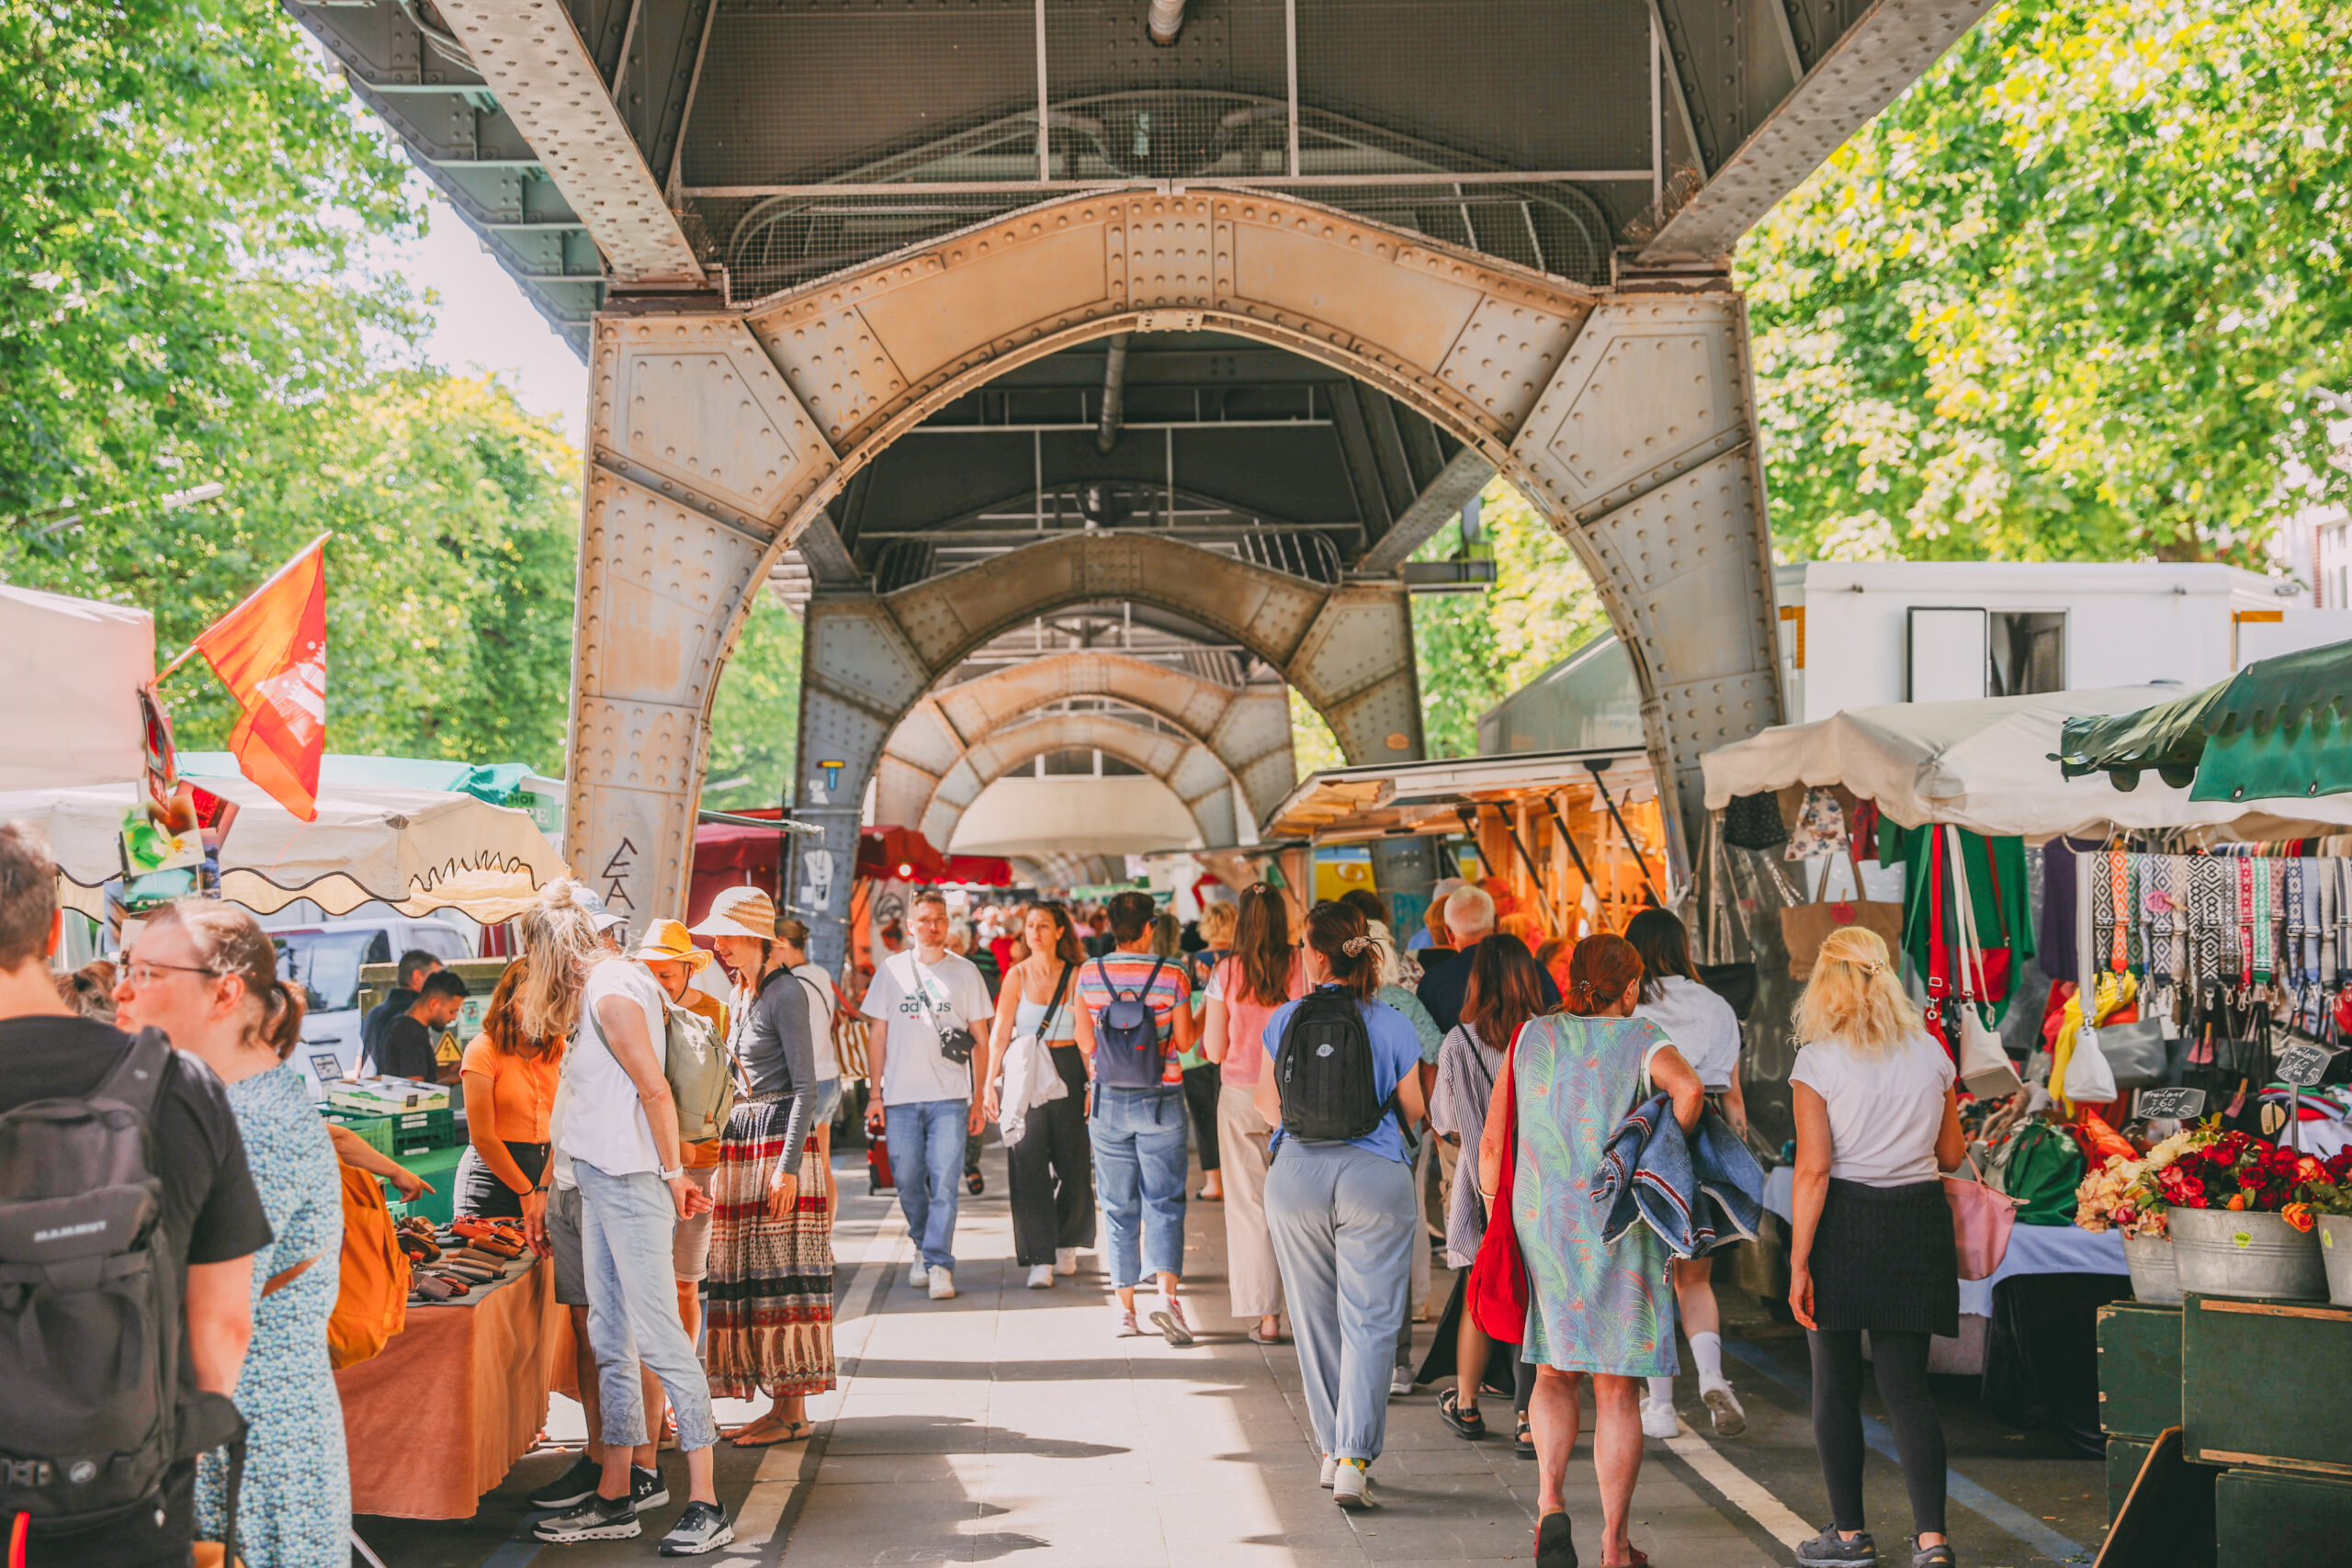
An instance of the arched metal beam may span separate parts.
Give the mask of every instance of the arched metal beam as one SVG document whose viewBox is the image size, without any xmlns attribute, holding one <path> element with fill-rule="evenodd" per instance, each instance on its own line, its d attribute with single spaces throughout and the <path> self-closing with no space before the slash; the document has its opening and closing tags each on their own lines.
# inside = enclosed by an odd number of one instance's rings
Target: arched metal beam
<svg viewBox="0 0 2352 1568">
<path fill-rule="evenodd" d="M 1216 757 L 1195 739 L 1147 728 L 1108 713 L 1048 714 L 1010 725 L 972 745 L 937 784 L 917 825 L 933 844 L 945 848 L 964 813 L 986 787 L 1042 755 L 1068 750 L 1099 750 L 1160 781 L 1183 803 L 1205 847 L 1221 847 L 1235 842 L 1235 802 L 1232 780 Z"/>
<path fill-rule="evenodd" d="M 1117 653 L 1076 652 L 1050 655 L 928 694 L 889 736 L 877 774 L 876 819 L 886 823 L 918 823 L 933 793 L 968 751 L 1021 717 L 1057 702 L 1081 697 L 1112 697 L 1147 711 L 1182 729 L 1204 747 L 1240 785 L 1250 820 L 1259 824 L 1297 782 L 1286 689 L 1268 683 L 1234 689 L 1177 670 Z"/>
<path fill-rule="evenodd" d="M 1663 777 L 1696 781 L 1698 754 L 1777 720 L 1780 709 L 1769 549 L 1747 383 L 1745 318 L 1736 294 L 1679 278 L 1652 291 L 1587 289 L 1283 197 L 1203 189 L 1072 197 L 1007 217 L 734 313 L 600 315 L 595 331 L 567 841 L 575 866 L 640 919 L 679 906 L 717 678 L 756 583 L 851 474 L 933 411 L 1009 369 L 1069 344 L 1121 331 L 1208 330 L 1238 333 L 1339 367 L 1441 423 L 1535 498 L 1588 566 L 1640 672 L 1654 760 Z M 871 726 L 868 757 L 933 677 L 926 649 L 971 646 L 975 628 L 1004 618 L 958 603 L 968 590 L 987 601 L 1006 558 L 904 591 L 926 596 L 920 626 L 812 601 L 809 630 L 836 643 L 831 711 Z M 1385 583 L 1336 589 L 1295 649 L 1344 693 L 1375 690 L 1417 755 L 1419 720 L 1411 671 L 1351 670 L 1347 652 L 1306 649 L 1402 613 L 1402 592 Z M 1143 560 L 1116 534 L 1075 542 L 1062 593 L 1193 602 L 1181 581 L 1207 552 Z M 820 776 L 803 791 L 804 807 L 837 814 L 823 852 L 804 854 L 797 902 L 844 900 L 858 795 L 826 790 Z M 1282 609 L 1313 586 L 1265 572 L 1261 605 L 1224 606 L 1223 620 Z M 1384 728 L 1371 713 L 1338 730 L 1350 751 L 1380 755 Z M 848 761 L 804 710 L 804 764 Z"/>
</svg>

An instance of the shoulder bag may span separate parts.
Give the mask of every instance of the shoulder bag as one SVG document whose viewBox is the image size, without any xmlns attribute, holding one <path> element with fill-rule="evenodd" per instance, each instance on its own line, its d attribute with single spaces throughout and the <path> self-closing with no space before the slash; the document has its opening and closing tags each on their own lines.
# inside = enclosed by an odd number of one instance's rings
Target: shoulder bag
<svg viewBox="0 0 2352 1568">
<path fill-rule="evenodd" d="M 952 1063 L 961 1066 L 969 1064 L 978 1043 L 971 1030 L 950 1013 L 943 1016 L 930 995 L 928 986 L 912 953 L 902 954 L 907 960 L 907 989 L 920 1003 L 938 1039 L 942 1055 Z"/>
<path fill-rule="evenodd" d="M 1959 1277 L 1966 1281 L 1988 1279 L 2004 1260 L 2019 1201 L 1994 1190 L 1982 1179 L 1972 1150 L 1963 1160 L 1969 1175 L 1947 1174 L 1941 1179 L 1951 1213 Z"/>
<path fill-rule="evenodd" d="M 1471 1269 L 1464 1306 L 1482 1331 L 1499 1342 L 1517 1345 L 1525 1335 L 1529 1293 L 1525 1267 L 1520 1250 L 1511 1210 L 1518 1136 L 1516 1116 L 1517 1079 L 1515 1070 L 1502 1106 L 1505 1119 L 1503 1157 L 1484 1234 Z M 1517 1041 L 1505 1055 L 1505 1069 L 1510 1068 Z M 1475 1164 L 1470 1173 L 1476 1179 Z"/>
<path fill-rule="evenodd" d="M 1859 924 L 1880 934 L 1892 954 L 1901 952 L 1903 908 L 1901 904 L 1867 899 L 1857 856 L 1849 836 L 1846 847 L 1855 883 L 1855 897 L 1849 900 L 1829 901 L 1825 898 L 1782 909 L 1780 916 L 1792 978 L 1801 983 L 1809 980 L 1822 943 L 1838 928 Z M 1825 867 L 1820 888 L 1826 893 L 1831 867 Z"/>
<path fill-rule="evenodd" d="M 1998 1099 L 2017 1092 L 2024 1087 L 1997 1032 L 1984 1022 L 1984 997 L 1971 994 L 1969 976 L 1984 974 L 1971 897 L 1966 882 L 1956 829 L 1946 827 L 1952 867 L 1961 955 L 1959 969 L 1961 995 L 1955 999 L 1959 1021 L 1956 1063 L 1962 1083 L 1978 1099 Z"/>
</svg>

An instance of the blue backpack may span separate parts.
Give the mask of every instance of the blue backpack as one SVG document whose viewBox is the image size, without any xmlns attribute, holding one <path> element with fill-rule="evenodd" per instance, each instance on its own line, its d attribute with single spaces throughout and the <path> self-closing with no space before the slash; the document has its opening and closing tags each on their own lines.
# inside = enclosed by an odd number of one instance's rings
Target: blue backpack
<svg viewBox="0 0 2352 1568">
<path fill-rule="evenodd" d="M 1099 1086 L 1143 1089 L 1161 1085 L 1164 1057 L 1159 1035 L 1157 1017 L 1148 997 L 1165 962 L 1158 959 L 1140 988 L 1124 992 L 1113 983 L 1101 959 L 1096 960 L 1097 972 L 1111 998 L 1095 1019 L 1094 1076 Z"/>
</svg>

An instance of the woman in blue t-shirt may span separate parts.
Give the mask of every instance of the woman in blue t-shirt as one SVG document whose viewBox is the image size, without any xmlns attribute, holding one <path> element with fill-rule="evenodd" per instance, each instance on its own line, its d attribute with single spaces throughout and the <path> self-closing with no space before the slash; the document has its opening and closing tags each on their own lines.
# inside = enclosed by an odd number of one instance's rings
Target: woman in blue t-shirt
<svg viewBox="0 0 2352 1568">
<path fill-rule="evenodd" d="M 1342 1508 L 1369 1505 L 1368 1466 L 1382 1452 L 1393 1352 L 1408 1309 L 1413 1247 L 1422 1245 L 1404 1129 L 1420 1121 L 1425 1107 L 1418 1073 L 1421 1046 L 1414 1026 L 1399 1012 L 1373 999 L 1379 983 L 1379 954 L 1361 912 L 1344 904 L 1326 901 L 1308 911 L 1302 958 L 1307 984 L 1352 995 L 1370 1038 L 1375 1093 L 1394 1106 L 1367 1134 L 1346 1140 L 1309 1140 L 1277 1132 L 1264 1194 L 1268 1224 L 1292 1317 L 1314 1436 L 1323 1457 L 1322 1479 Z M 1270 1067 L 1259 1077 L 1254 1104 L 1267 1122 L 1281 1125 L 1280 1052 L 1284 1032 L 1304 999 L 1274 1010 L 1262 1033 Z"/>
</svg>

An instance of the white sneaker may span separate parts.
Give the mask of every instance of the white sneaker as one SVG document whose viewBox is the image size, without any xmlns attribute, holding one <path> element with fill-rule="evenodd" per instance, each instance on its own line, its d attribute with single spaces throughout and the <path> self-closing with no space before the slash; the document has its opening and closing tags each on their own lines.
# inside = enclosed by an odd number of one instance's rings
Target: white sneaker
<svg viewBox="0 0 2352 1568">
<path fill-rule="evenodd" d="M 1327 1453 L 1321 1458 L 1318 1485 L 1324 1489 L 1333 1489 L 1337 1472 L 1340 1461 L 1336 1455 Z"/>
<path fill-rule="evenodd" d="M 1077 1270 L 1078 1249 L 1074 1247 L 1057 1248 L 1055 1269 L 1057 1273 L 1065 1277 L 1074 1275 Z"/>
<path fill-rule="evenodd" d="M 1170 1346 L 1180 1348 L 1189 1347 L 1194 1343 L 1194 1336 L 1183 1313 L 1180 1297 L 1162 1295 L 1157 1298 L 1157 1303 L 1148 1319 L 1161 1333 Z"/>
<path fill-rule="evenodd" d="M 1352 1511 L 1374 1506 L 1368 1467 L 1341 1460 L 1336 1466 L 1333 1488 L 1335 1504 L 1341 1508 Z"/>
<path fill-rule="evenodd" d="M 1397 1366 L 1393 1369 L 1389 1393 L 1392 1398 L 1409 1396 L 1414 1387 L 1412 1369 L 1408 1366 Z"/>
<path fill-rule="evenodd" d="M 1026 1274 L 1026 1287 L 1032 1290 L 1052 1288 L 1055 1282 L 1055 1272 L 1052 1265 L 1042 1264 L 1030 1267 Z"/>
<path fill-rule="evenodd" d="M 1743 1407 L 1727 1382 L 1708 1382 L 1702 1378 L 1701 1387 L 1702 1397 L 1711 1414 L 1715 1434 L 1721 1437 L 1736 1437 L 1744 1434 L 1746 1419 Z"/>
<path fill-rule="evenodd" d="M 1666 1439 L 1675 1438 L 1679 1430 L 1679 1418 L 1672 1402 L 1645 1399 L 1641 1404 L 1641 1425 L 1645 1438 Z"/>
<path fill-rule="evenodd" d="M 907 1282 L 910 1287 L 915 1289 L 922 1289 L 927 1286 L 929 1278 L 928 1268 L 919 1255 L 910 1265 L 907 1276 Z"/>
<path fill-rule="evenodd" d="M 928 1284 L 928 1296 L 933 1300 L 953 1299 L 957 1293 L 955 1286 L 951 1270 L 946 1267 L 935 1266 L 929 1270 Z"/>
<path fill-rule="evenodd" d="M 1112 1306 L 1114 1320 L 1114 1338 L 1139 1337 L 1142 1331 L 1138 1325 L 1136 1315 L 1133 1309 L 1119 1303 L 1114 1297 Z"/>
</svg>

